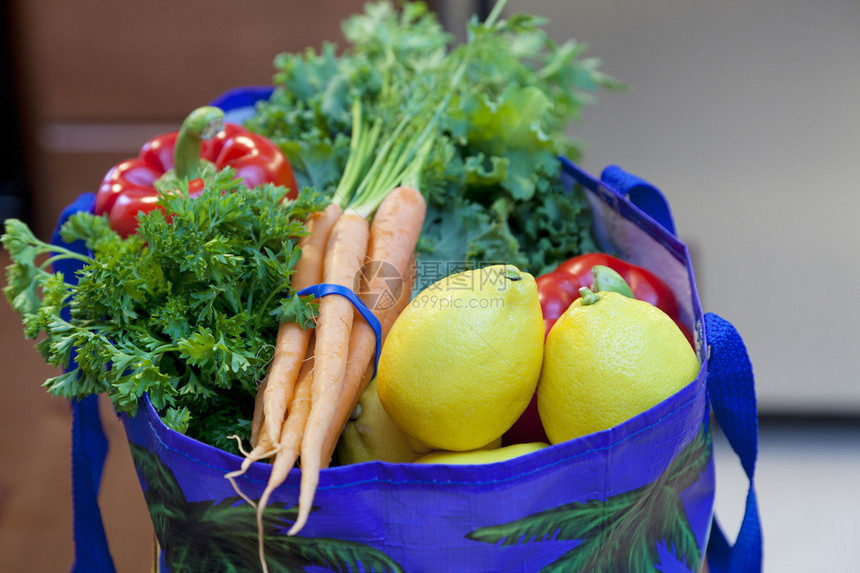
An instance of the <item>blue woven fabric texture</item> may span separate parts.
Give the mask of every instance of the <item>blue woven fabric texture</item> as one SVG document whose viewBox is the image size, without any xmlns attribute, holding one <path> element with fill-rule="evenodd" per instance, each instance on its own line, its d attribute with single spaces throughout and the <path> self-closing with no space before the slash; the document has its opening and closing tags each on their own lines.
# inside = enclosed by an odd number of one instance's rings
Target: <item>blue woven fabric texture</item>
<svg viewBox="0 0 860 573">
<path fill-rule="evenodd" d="M 715 519 L 708 549 L 709 568 L 714 573 L 756 573 L 761 571 L 762 561 L 762 535 L 754 483 L 754 475 L 758 449 L 758 424 L 753 372 L 746 348 L 736 329 L 726 320 L 712 313 L 705 313 L 705 329 L 709 346 L 708 373 L 707 385 L 710 403 L 718 423 L 738 457 L 749 481 L 749 486 L 744 517 L 734 546 L 730 546 Z"/>
<path fill-rule="evenodd" d="M 75 546 L 75 561 L 71 569 L 72 573 L 111 573 L 115 571 L 98 502 L 98 494 L 102 471 L 108 450 L 108 445 L 99 416 L 98 397 L 94 395 L 72 403 L 73 419 L 72 432 L 73 523 Z"/>
<path fill-rule="evenodd" d="M 75 561 L 72 567 L 72 573 L 83 573 L 98 572 L 111 573 L 116 570 L 109 551 L 107 539 L 98 503 L 98 494 L 103 469 L 109 446 L 99 416 L 98 396 L 89 396 L 80 401 L 74 400 L 70 404 L 73 416 L 72 427 L 72 461 L 73 525 L 75 544 Z M 52 245 L 60 245 L 83 254 L 88 251 L 81 240 L 71 244 L 65 243 L 59 233 L 59 229 L 70 216 L 80 211 L 91 212 L 95 204 L 95 194 L 84 193 L 61 213 L 56 229 L 51 239 Z M 54 270 L 62 273 L 71 281 L 76 270 L 84 265 L 78 261 L 61 261 L 56 264 Z"/>
<path fill-rule="evenodd" d="M 628 197 L 632 203 L 638 207 L 672 234 L 676 234 L 674 222 L 668 202 L 663 195 L 656 187 L 637 176 L 629 173 L 617 166 L 611 165 L 604 169 L 601 175 L 601 181 L 607 186 L 621 194 Z"/>
</svg>

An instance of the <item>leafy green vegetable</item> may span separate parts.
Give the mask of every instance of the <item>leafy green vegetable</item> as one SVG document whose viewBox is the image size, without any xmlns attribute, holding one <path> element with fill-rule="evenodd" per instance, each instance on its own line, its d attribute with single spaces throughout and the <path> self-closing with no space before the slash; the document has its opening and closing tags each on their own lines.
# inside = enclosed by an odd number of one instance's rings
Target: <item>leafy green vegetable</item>
<svg viewBox="0 0 860 573">
<path fill-rule="evenodd" d="M 399 10 L 387 1 L 367 5 L 364 13 L 349 18 L 342 27 L 349 46 L 338 55 L 332 43 L 300 54 L 281 54 L 276 58 L 275 91 L 269 100 L 262 103 L 246 126 L 275 140 L 296 159 L 298 177 L 333 195 L 347 168 L 351 139 L 377 122 L 381 125 L 382 139 L 394 133 L 405 115 L 420 115 L 415 106 L 441 111 L 427 156 L 420 158 L 418 173 L 408 173 L 428 200 L 428 212 L 420 248 L 419 268 L 441 262 L 466 266 L 505 261 L 539 274 L 575 254 L 595 249 L 587 205 L 579 189 L 565 190 L 561 186 L 559 154 L 578 160 L 583 144 L 567 135 L 567 128 L 599 89 L 620 89 L 622 84 L 598 71 L 599 61 L 582 57 L 587 46 L 572 40 L 560 45 L 547 38 L 542 19 L 521 13 L 485 26 L 474 19 L 469 24 L 467 43 L 449 49 L 452 39 L 424 4 L 408 2 Z M 364 123 L 356 124 L 355 106 L 359 106 Z M 403 139 L 415 136 L 406 130 Z"/>
<path fill-rule="evenodd" d="M 306 233 L 303 222 L 308 214 L 322 209 L 328 201 L 319 193 L 306 189 L 293 201 L 284 200 L 286 189 L 269 185 L 251 190 L 234 181 L 232 169 L 205 177 L 205 190 L 198 198 L 189 198 L 187 188 L 161 198 L 170 221 L 157 209 L 141 218 L 138 234 L 123 239 L 110 229 L 105 218 L 86 213 L 75 213 L 60 230 L 65 242 L 84 241 L 92 257 L 39 241 L 23 222 L 9 220 L 1 242 L 11 256 L 4 292 L 14 309 L 21 315 L 27 337 L 38 339 L 37 348 L 49 364 L 69 370 L 45 382 L 50 393 L 71 399 L 102 392 L 109 396 L 117 410 L 133 414 L 145 392 L 170 427 L 225 449 L 235 449 L 225 438 L 234 433 L 247 438 L 257 384 L 264 377 L 280 321 L 294 321 L 307 327 L 316 312 L 310 298 L 296 296 L 289 283 L 299 253 L 297 239 Z M 48 268 L 61 258 L 82 263 L 74 281 Z"/>
</svg>

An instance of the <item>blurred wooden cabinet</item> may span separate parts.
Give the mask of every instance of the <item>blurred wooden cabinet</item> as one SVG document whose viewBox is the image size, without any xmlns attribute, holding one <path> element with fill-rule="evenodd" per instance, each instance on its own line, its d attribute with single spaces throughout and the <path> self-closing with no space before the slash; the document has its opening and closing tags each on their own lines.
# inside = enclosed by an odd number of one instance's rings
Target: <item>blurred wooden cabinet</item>
<svg viewBox="0 0 860 573">
<path fill-rule="evenodd" d="M 52 230 L 60 210 L 81 192 L 95 190 L 106 171 L 115 163 L 134 154 L 146 138 L 177 125 L 189 111 L 235 86 L 271 84 L 274 57 L 281 52 L 318 48 L 325 39 L 343 45 L 340 24 L 344 18 L 363 9 L 364 0 L 323 0 L 315 3 L 296 0 L 247 0 L 243 2 L 220 0 L 149 0 L 145 2 L 78 0 L 12 0 L 11 24 L 18 75 L 16 82 L 21 96 L 29 161 L 34 221 L 37 233 L 44 238 Z"/>
</svg>

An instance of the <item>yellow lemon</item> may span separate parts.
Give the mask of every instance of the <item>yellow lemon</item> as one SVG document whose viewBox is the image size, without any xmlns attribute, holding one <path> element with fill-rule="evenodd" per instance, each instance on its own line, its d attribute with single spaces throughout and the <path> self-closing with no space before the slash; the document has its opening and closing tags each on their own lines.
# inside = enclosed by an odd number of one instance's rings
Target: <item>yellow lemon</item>
<svg viewBox="0 0 860 573">
<path fill-rule="evenodd" d="M 438 451 L 431 452 L 417 459 L 415 463 L 428 464 L 447 464 L 451 465 L 486 464 L 504 461 L 536 451 L 548 446 L 549 444 L 541 442 L 532 442 L 528 443 L 521 443 L 494 449 L 485 449 L 462 452 Z"/>
<path fill-rule="evenodd" d="M 336 449 L 338 464 L 344 465 L 376 460 L 395 463 L 412 462 L 432 449 L 422 445 L 413 440 L 392 422 L 381 405 L 378 396 L 376 380 L 374 377 L 361 395 L 353 414 L 341 433 Z"/>
<path fill-rule="evenodd" d="M 377 375 L 377 388 L 381 404 L 394 423 L 415 439 L 436 449 L 462 451 L 477 449 L 499 438 L 516 420 L 527 406 L 536 387 L 543 355 L 543 320 L 534 277 L 509 265 L 496 265 L 450 275 L 420 292 L 395 321 L 383 345 Z"/>
<path fill-rule="evenodd" d="M 700 368 L 698 358 L 681 331 L 665 313 L 651 304 L 611 292 L 592 293 L 586 290 L 583 297 L 574 302 L 555 324 L 547 337 L 542 371 L 538 387 L 538 407 L 541 420 L 551 443 L 557 443 L 615 426 L 652 407 L 677 392 L 696 378 Z"/>
</svg>

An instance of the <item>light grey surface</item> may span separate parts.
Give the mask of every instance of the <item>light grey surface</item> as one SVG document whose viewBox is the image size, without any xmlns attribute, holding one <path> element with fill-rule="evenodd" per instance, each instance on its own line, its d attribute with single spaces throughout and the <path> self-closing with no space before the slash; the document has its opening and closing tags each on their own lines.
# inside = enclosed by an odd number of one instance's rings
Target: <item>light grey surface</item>
<svg viewBox="0 0 860 573">
<path fill-rule="evenodd" d="M 656 184 L 671 201 L 680 237 L 691 247 L 703 307 L 731 321 L 745 339 L 755 367 L 760 410 L 843 412 L 860 414 L 857 347 L 860 332 L 860 83 L 860 1 L 848 0 L 774 0 L 710 2 L 679 0 L 510 0 L 507 12 L 524 11 L 549 17 L 550 36 L 560 42 L 572 37 L 591 45 L 587 55 L 603 60 L 603 70 L 630 85 L 628 93 L 603 95 L 598 105 L 587 109 L 582 125 L 572 131 L 590 144 L 583 165 L 596 176 L 607 164 L 616 164 Z"/>
<path fill-rule="evenodd" d="M 760 450 L 756 473 L 756 488 L 763 529 L 764 573 L 812 572 L 845 573 L 860 571 L 860 441 L 860 429 L 812 428 L 804 426 L 781 425 L 777 427 L 763 427 L 760 438 Z M 716 467 L 716 515 L 730 541 L 737 535 L 743 514 L 748 482 L 736 457 L 720 433 L 714 439 Z"/>
</svg>

